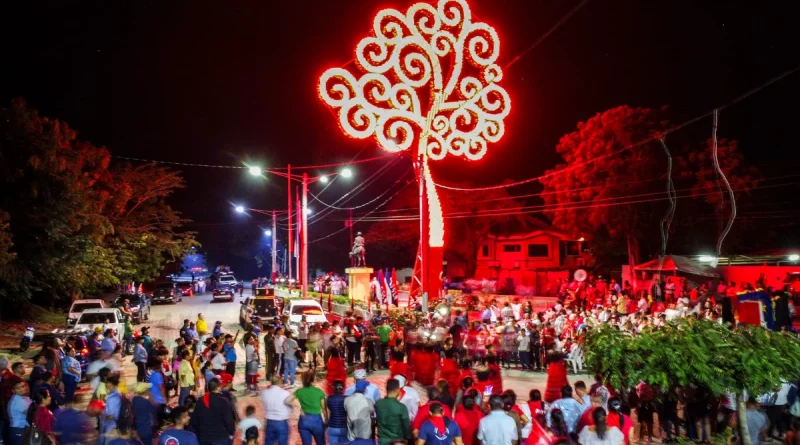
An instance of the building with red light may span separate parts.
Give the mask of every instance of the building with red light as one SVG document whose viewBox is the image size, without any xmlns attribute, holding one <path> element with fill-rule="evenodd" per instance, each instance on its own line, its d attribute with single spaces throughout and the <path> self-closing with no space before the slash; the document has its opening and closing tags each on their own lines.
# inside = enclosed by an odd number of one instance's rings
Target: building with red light
<svg viewBox="0 0 800 445">
<path fill-rule="evenodd" d="M 559 278 L 567 278 L 573 270 L 592 264 L 588 248 L 588 242 L 582 239 L 576 240 L 558 231 L 551 229 L 538 229 L 527 233 L 502 236 L 496 235 L 489 235 L 478 249 L 475 279 L 498 279 L 498 286 L 506 288 L 514 288 L 521 286 L 529 288 L 538 295 L 547 295 L 549 286 L 555 285 Z"/>
</svg>

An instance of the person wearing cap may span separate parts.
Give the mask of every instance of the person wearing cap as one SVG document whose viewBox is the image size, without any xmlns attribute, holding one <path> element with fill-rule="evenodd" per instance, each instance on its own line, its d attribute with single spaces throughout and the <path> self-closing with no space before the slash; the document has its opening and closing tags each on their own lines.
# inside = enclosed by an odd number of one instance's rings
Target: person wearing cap
<svg viewBox="0 0 800 445">
<path fill-rule="evenodd" d="M 152 443 L 154 427 L 156 426 L 156 419 L 157 407 L 149 399 L 149 394 L 152 384 L 138 381 L 134 388 L 134 396 L 131 402 L 131 408 L 133 412 L 135 429 L 139 437 L 143 443 Z"/>
<path fill-rule="evenodd" d="M 372 434 L 372 430 L 371 417 L 374 410 L 374 401 L 370 398 L 366 397 L 365 392 L 371 383 L 364 379 L 356 380 L 355 391 L 344 400 L 344 407 L 347 414 L 348 440 L 369 439 Z"/>
<path fill-rule="evenodd" d="M 412 387 L 407 385 L 407 378 L 403 375 L 398 375 L 394 377 L 400 383 L 400 392 L 401 396 L 397 399 L 408 408 L 409 418 L 414 419 L 418 413 L 420 402 L 420 397 L 418 392 Z"/>
<path fill-rule="evenodd" d="M 398 401 L 401 396 L 401 384 L 397 379 L 392 378 L 387 381 L 386 388 L 386 397 L 378 401 L 375 405 L 376 418 L 378 442 L 379 445 L 388 445 L 393 441 L 399 439 L 411 440 L 410 421 L 408 409 L 405 405 Z"/>
<path fill-rule="evenodd" d="M 220 337 L 222 334 L 222 322 L 220 321 L 216 321 L 212 332 L 212 336 L 216 339 Z"/>
<path fill-rule="evenodd" d="M 367 378 L 367 373 L 365 369 L 359 368 L 354 371 L 354 377 L 356 382 L 345 390 L 345 395 L 348 396 L 352 395 L 357 392 L 358 383 L 361 381 L 365 382 L 367 386 L 363 392 L 366 397 L 371 399 L 374 404 L 381 398 L 380 391 L 378 387 L 366 380 Z"/>
</svg>

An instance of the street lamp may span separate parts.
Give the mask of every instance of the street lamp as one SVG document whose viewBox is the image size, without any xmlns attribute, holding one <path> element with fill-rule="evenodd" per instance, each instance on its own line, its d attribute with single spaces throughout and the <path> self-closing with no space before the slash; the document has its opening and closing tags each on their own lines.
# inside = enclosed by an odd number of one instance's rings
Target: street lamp
<svg viewBox="0 0 800 445">
<path fill-rule="evenodd" d="M 320 176 L 319 179 L 320 182 L 324 184 L 329 182 L 329 178 L 326 176 Z"/>
<path fill-rule="evenodd" d="M 312 214 L 312 209 L 306 207 L 305 210 L 304 209 L 306 215 L 308 215 Z"/>
<path fill-rule="evenodd" d="M 250 166 L 248 169 L 249 173 L 254 176 L 261 176 L 263 172 L 262 168 L 258 166 Z"/>
<path fill-rule="evenodd" d="M 238 213 L 244 213 L 245 209 L 243 206 L 239 205 L 235 206 L 235 211 Z"/>
<path fill-rule="evenodd" d="M 347 178 L 353 177 L 352 176 L 352 172 L 350 168 L 345 167 L 345 168 L 342 169 L 340 173 L 342 177 Z"/>
<path fill-rule="evenodd" d="M 269 237 L 270 236 L 272 235 L 272 231 L 268 229 L 264 231 L 264 235 Z"/>
<path fill-rule="evenodd" d="M 799 260 L 800 260 L 800 255 L 796 254 L 792 254 L 788 256 L 789 261 L 795 262 Z"/>
</svg>

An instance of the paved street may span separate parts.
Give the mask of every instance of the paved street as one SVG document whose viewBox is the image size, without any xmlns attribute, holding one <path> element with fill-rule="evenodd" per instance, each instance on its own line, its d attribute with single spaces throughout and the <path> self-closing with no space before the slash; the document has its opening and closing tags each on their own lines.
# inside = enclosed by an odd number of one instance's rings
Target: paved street
<svg viewBox="0 0 800 445">
<path fill-rule="evenodd" d="M 234 302 L 212 303 L 210 293 L 185 298 L 182 302 L 174 305 L 160 305 L 152 307 L 151 319 L 147 322 L 151 327 L 151 333 L 154 338 L 162 338 L 171 349 L 184 319 L 196 320 L 198 313 L 203 313 L 210 327 L 218 320 L 223 322 L 224 331 L 234 333 L 240 328 L 238 324 L 239 298 L 237 297 Z M 514 389 L 521 401 L 527 400 L 529 391 L 534 388 L 544 391 L 547 376 L 543 373 L 523 373 L 519 371 L 504 371 L 504 389 Z M 239 410 L 243 413 L 246 406 L 252 404 L 256 406 L 259 417 L 264 418 L 259 397 L 236 391 L 239 398 Z M 238 360 L 235 382 L 235 387 L 238 391 L 244 388 L 244 353 L 237 341 Z M 385 390 L 385 383 L 388 378 L 388 371 L 379 371 L 370 376 L 369 380 L 378 386 L 383 394 Z M 299 414 L 299 408 L 297 408 L 292 418 L 292 443 L 300 443 L 300 438 L 296 431 L 296 425 Z M 126 359 L 126 375 L 131 385 L 135 380 L 135 367 Z M 571 381 L 582 379 L 589 381 L 589 376 L 570 376 Z M 416 385 L 422 397 L 425 393 L 422 388 Z M 323 388 L 323 382 L 319 382 L 319 386 Z M 347 386 L 353 382 L 350 378 Z"/>
</svg>

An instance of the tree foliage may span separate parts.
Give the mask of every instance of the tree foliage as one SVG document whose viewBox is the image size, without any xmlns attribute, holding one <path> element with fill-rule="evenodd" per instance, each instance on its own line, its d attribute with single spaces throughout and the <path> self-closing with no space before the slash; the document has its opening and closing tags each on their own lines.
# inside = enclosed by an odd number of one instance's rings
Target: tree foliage
<svg viewBox="0 0 800 445">
<path fill-rule="evenodd" d="M 630 262 L 639 263 L 641 253 L 649 255 L 660 253 L 661 245 L 660 223 L 669 206 L 665 189 L 669 158 L 659 138 L 669 126 L 665 110 L 619 106 L 598 114 L 578 124 L 576 130 L 563 136 L 556 148 L 566 162 L 549 171 L 559 173 L 543 177 L 545 204 L 550 207 L 546 213 L 556 227 L 573 235 L 593 237 L 593 247 L 616 252 L 627 250 Z M 673 162 L 673 180 L 679 196 L 691 196 L 691 200 L 680 199 L 672 232 L 681 227 L 692 226 L 692 235 L 715 239 L 720 230 L 713 220 L 722 221 L 727 207 L 719 204 L 726 199 L 717 185 L 717 175 L 712 163 L 710 140 L 698 149 L 695 144 L 683 145 L 666 140 Z M 759 176 L 757 170 L 744 166 L 736 141 L 722 139 L 719 143 L 719 156 L 721 167 L 737 192 L 737 198 L 748 195 Z M 713 218 L 697 219 L 709 214 Z"/>
<path fill-rule="evenodd" d="M 4 192 L 0 198 L 0 212 L 8 215 L 0 229 L 0 252 L 4 251 L 0 281 L 0 295 L 14 300 L 40 295 L 45 299 L 72 297 L 132 279 L 143 281 L 157 276 L 164 260 L 179 256 L 193 244 L 193 234 L 178 231 L 183 221 L 163 200 L 183 184 L 177 173 L 152 165 L 133 168 L 125 165 L 110 169 L 111 157 L 107 150 L 77 139 L 77 133 L 65 123 L 41 116 L 20 98 L 2 112 L 0 151 L 0 170 Z"/>
<path fill-rule="evenodd" d="M 635 337 L 606 324 L 590 329 L 585 338 L 586 367 L 593 372 L 601 374 L 616 388 L 630 388 L 643 381 L 666 390 L 676 388 L 693 386 L 706 388 L 715 395 L 722 395 L 729 391 L 740 394 L 744 391 L 752 395 L 759 395 L 773 390 L 782 380 L 793 381 L 800 378 L 800 341 L 789 334 L 770 331 L 764 328 L 742 325 L 735 329 L 715 322 L 686 319 L 670 323 L 659 329 L 648 328 Z"/>
</svg>

